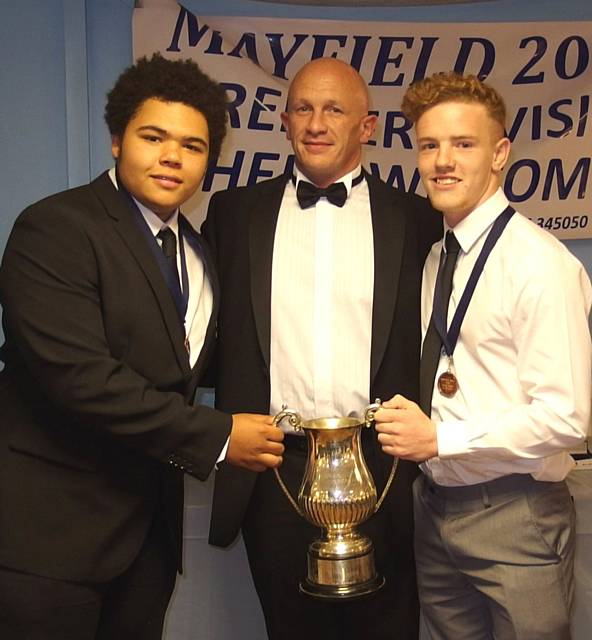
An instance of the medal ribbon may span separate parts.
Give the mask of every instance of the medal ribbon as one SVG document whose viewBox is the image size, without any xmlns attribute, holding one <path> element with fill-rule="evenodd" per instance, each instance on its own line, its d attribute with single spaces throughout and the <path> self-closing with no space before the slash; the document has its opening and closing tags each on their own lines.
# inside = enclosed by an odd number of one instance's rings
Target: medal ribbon
<svg viewBox="0 0 592 640">
<path fill-rule="evenodd" d="M 508 206 L 496 219 L 486 239 L 468 280 L 448 330 L 446 329 L 447 319 L 444 315 L 443 304 L 441 292 L 441 275 L 442 269 L 439 269 L 435 287 L 433 309 L 433 316 L 436 329 L 441 338 L 446 355 L 451 358 L 458 340 L 460 329 L 478 281 L 488 257 L 515 211 L 512 207 Z"/>
<path fill-rule="evenodd" d="M 180 305 L 176 303 L 178 308 L 179 314 L 185 324 L 185 318 L 187 310 L 189 298 L 189 284 L 188 271 L 182 231 L 180 225 L 178 225 L 178 230 L 179 248 L 181 268 L 181 280 L 182 288 L 181 292 L 182 302 Z"/>
</svg>

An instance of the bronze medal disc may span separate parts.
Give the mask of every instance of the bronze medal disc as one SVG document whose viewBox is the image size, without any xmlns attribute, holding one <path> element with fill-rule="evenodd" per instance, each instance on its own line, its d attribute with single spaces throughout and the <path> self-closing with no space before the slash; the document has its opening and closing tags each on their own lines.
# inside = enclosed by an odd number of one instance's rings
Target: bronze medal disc
<svg viewBox="0 0 592 640">
<path fill-rule="evenodd" d="M 453 397 L 458 390 L 458 381 L 455 375 L 450 371 L 446 371 L 440 375 L 437 381 L 438 390 L 443 396 L 448 397 Z"/>
</svg>

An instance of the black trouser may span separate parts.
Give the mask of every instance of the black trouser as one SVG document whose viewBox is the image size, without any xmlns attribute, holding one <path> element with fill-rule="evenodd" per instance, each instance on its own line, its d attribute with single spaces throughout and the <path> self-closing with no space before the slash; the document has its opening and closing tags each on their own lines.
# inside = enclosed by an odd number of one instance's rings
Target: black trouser
<svg viewBox="0 0 592 640">
<path fill-rule="evenodd" d="M 105 584 L 83 584 L 51 579 L 0 568 L 0 639 L 5 640 L 160 640 L 166 611 L 175 583 L 176 567 L 162 518 L 156 518 L 138 555 L 124 573 Z"/>
</svg>

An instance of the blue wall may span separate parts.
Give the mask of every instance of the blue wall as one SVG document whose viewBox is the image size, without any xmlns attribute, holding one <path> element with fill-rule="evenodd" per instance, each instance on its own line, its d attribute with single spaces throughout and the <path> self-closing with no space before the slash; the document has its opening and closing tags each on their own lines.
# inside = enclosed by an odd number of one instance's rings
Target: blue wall
<svg viewBox="0 0 592 640">
<path fill-rule="evenodd" d="M 3 203 L 0 215 L 0 252 L 3 248 L 15 216 L 24 204 L 65 186 L 67 182 L 67 171 L 64 51 L 64 20 L 61 0 L 47 0 L 43 2 L 2 3 L 0 26 L 0 48 L 2 63 L 0 67 L 0 138 L 4 152 L 0 182 Z M 51 62 L 43 69 L 43 61 Z"/>
</svg>

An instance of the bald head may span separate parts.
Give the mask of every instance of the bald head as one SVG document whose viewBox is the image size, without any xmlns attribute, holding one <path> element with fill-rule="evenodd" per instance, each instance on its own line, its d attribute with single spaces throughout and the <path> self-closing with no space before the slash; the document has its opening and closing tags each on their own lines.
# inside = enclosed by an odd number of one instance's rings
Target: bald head
<svg viewBox="0 0 592 640">
<path fill-rule="evenodd" d="M 366 83 L 359 73 L 350 65 L 340 60 L 333 58 L 318 58 L 306 64 L 297 72 L 292 81 L 288 94 L 288 106 L 294 90 L 298 88 L 300 83 L 306 84 L 313 83 L 321 83 L 336 80 L 341 83 L 359 105 L 360 110 L 367 112 L 369 107 L 369 100 L 368 91 Z"/>
<path fill-rule="evenodd" d="M 369 102 L 367 86 L 358 72 L 348 64 L 333 58 L 318 58 L 304 65 L 294 77 L 288 92 L 287 109 L 281 116 L 296 157 L 296 165 L 308 179 L 321 187 L 327 186 L 352 171 L 361 163 L 362 145 L 370 139 L 376 125 L 376 116 L 368 114 Z"/>
</svg>

